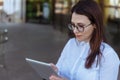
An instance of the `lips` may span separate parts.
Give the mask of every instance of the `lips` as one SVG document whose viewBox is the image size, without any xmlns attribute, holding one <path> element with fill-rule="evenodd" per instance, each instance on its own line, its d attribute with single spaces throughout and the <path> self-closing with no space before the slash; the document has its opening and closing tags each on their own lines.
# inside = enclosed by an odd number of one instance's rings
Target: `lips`
<svg viewBox="0 0 120 80">
<path fill-rule="evenodd" d="M 77 37 L 81 37 L 83 35 L 74 35 Z"/>
</svg>

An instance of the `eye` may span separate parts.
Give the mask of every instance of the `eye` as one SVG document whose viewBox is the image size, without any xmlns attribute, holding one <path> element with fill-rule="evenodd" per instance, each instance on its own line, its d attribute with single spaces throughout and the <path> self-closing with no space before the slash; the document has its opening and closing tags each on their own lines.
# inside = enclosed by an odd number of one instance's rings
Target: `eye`
<svg viewBox="0 0 120 80">
<path fill-rule="evenodd" d="M 80 28 L 83 28 L 85 26 L 82 24 L 78 24 L 76 25 Z"/>
</svg>

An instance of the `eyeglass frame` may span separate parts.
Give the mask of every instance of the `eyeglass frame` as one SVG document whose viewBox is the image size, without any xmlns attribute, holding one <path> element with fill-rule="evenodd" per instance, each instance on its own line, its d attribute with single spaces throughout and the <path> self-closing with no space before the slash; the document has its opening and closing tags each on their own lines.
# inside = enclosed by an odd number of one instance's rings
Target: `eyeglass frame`
<svg viewBox="0 0 120 80">
<path fill-rule="evenodd" d="M 89 25 L 85 25 L 80 27 L 79 25 L 76 25 L 72 23 L 70 23 L 69 22 L 68 27 L 70 30 L 74 31 L 75 27 L 76 28 L 78 32 L 84 32 L 85 28 L 91 25 L 92 23 L 87 24 Z M 81 28 L 82 30 L 79 29 Z"/>
</svg>

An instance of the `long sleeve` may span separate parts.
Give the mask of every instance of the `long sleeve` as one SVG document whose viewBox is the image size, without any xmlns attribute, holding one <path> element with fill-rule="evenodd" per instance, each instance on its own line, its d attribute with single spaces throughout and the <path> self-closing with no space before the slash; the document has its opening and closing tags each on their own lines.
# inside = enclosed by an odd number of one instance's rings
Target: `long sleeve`
<svg viewBox="0 0 120 80">
<path fill-rule="evenodd" d="M 59 71 L 58 72 L 59 76 L 61 74 L 60 71 L 61 73 L 61 68 L 63 68 L 63 64 L 65 59 L 67 55 L 69 50 L 67 49 L 69 49 L 70 39 L 66 44 L 63 50 L 62 51 L 61 55 L 60 56 L 56 65 Z"/>
</svg>

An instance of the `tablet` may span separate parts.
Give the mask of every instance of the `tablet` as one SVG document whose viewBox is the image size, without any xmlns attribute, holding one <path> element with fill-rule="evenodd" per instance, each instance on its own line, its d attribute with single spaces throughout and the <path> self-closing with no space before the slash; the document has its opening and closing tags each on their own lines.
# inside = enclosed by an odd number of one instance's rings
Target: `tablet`
<svg viewBox="0 0 120 80">
<path fill-rule="evenodd" d="M 49 78 L 52 74 L 53 75 L 59 76 L 57 74 L 53 69 L 49 63 L 47 63 L 35 60 L 28 58 L 26 58 L 26 60 L 29 64 L 40 76 L 42 78 L 46 80 L 49 80 Z"/>
</svg>

